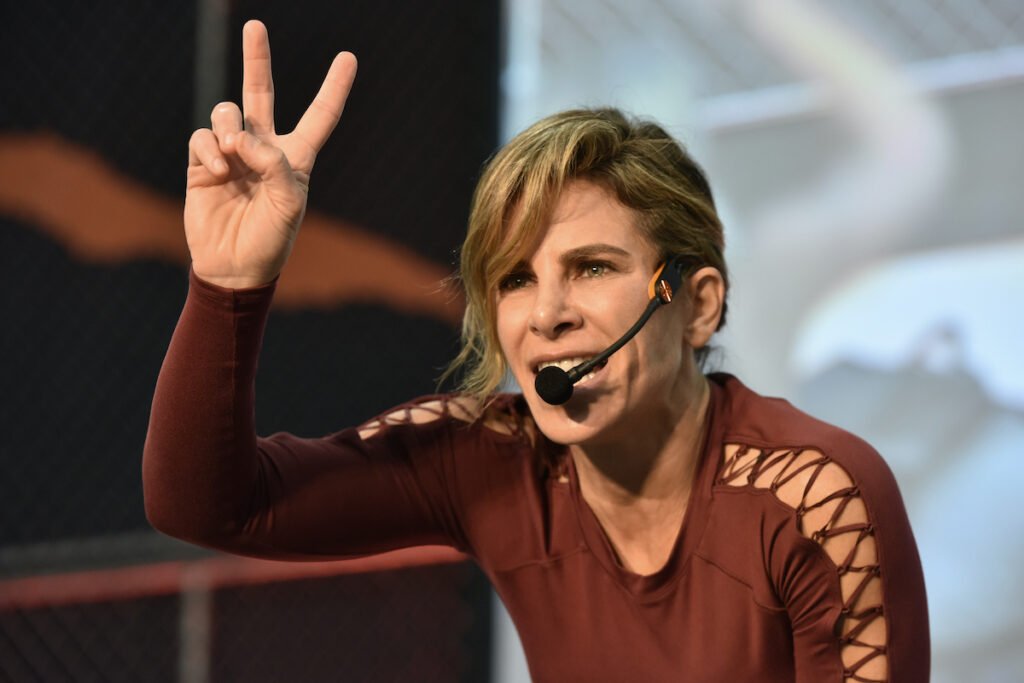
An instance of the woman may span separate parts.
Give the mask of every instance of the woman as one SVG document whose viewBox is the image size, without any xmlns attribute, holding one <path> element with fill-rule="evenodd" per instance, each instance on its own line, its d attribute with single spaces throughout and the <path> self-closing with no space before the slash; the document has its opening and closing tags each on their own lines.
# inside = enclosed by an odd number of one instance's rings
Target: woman
<svg viewBox="0 0 1024 683">
<path fill-rule="evenodd" d="M 274 133 L 268 39 L 261 23 L 244 27 L 244 115 L 233 103 L 215 107 L 211 126 L 191 138 L 185 224 L 193 261 L 190 293 L 158 382 L 143 465 L 147 512 L 157 529 L 199 544 L 261 557 L 293 559 L 344 557 L 421 544 L 450 544 L 473 557 L 492 580 L 517 625 L 535 681 L 738 681 L 927 680 L 928 626 L 921 568 L 898 490 L 886 465 L 867 444 L 776 399 L 759 397 L 729 375 L 702 375 L 699 364 L 710 338 L 723 321 L 727 283 L 721 228 L 704 174 L 677 144 L 655 124 L 634 123 L 612 110 L 566 112 L 543 120 L 515 138 L 488 165 L 475 195 L 461 264 L 467 299 L 463 351 L 454 363 L 466 376 L 462 394 L 416 400 L 358 428 L 313 440 L 281 434 L 262 440 L 254 434 L 253 383 L 261 336 L 275 280 L 299 231 L 312 162 L 340 116 L 356 68 L 351 54 L 338 55 L 315 102 L 289 136 Z M 650 278 L 670 256 L 689 264 L 680 290 L 628 344 L 581 379 L 565 405 L 547 404 L 534 389 L 534 376 L 549 364 L 569 369 L 611 345 L 646 307 Z M 523 388 L 522 396 L 494 393 L 507 369 Z"/>
</svg>

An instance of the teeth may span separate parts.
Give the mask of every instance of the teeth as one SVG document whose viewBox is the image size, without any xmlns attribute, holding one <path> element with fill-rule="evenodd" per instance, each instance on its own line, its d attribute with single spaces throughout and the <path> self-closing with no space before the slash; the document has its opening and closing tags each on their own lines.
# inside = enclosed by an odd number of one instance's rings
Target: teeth
<svg viewBox="0 0 1024 683">
<path fill-rule="evenodd" d="M 537 372 L 549 366 L 556 366 L 566 372 L 574 367 L 587 361 L 591 357 L 578 357 L 554 361 L 547 361 L 539 363 L 537 367 Z M 594 374 L 605 366 L 607 362 L 605 361 L 597 366 L 596 368 L 578 380 L 576 384 L 582 384 L 593 378 Z"/>
<path fill-rule="evenodd" d="M 537 367 L 538 372 L 546 367 L 552 366 L 556 366 L 567 372 L 572 368 L 588 360 L 588 357 L 580 357 L 576 358 L 566 359 L 555 361 L 547 361 L 539 363 Z"/>
</svg>

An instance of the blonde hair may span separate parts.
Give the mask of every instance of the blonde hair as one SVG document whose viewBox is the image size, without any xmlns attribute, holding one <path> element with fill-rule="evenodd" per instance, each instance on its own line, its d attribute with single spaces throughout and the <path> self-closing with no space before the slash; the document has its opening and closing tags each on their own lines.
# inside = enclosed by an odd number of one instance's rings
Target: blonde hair
<svg viewBox="0 0 1024 683">
<path fill-rule="evenodd" d="M 591 180 L 612 193 L 620 203 L 636 212 L 638 228 L 664 258 L 673 255 L 689 256 L 696 267 L 707 265 L 719 269 L 728 286 L 722 227 L 716 212 L 711 190 L 702 170 L 681 145 L 655 122 L 631 119 L 615 108 L 569 110 L 544 118 L 514 137 L 487 164 L 473 196 L 466 239 L 461 249 L 459 277 L 466 293 L 466 307 L 462 328 L 462 348 L 441 379 L 459 372 L 461 391 L 482 399 L 491 395 L 504 379 L 507 366 L 498 341 L 496 318 L 496 293 L 500 282 L 526 257 L 547 223 L 563 188 L 573 180 Z M 699 361 L 707 349 L 697 349 Z"/>
</svg>

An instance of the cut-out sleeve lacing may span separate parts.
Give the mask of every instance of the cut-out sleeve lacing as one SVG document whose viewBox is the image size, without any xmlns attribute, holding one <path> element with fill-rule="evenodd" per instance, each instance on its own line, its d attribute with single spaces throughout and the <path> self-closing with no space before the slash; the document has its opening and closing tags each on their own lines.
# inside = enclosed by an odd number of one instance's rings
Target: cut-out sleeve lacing
<svg viewBox="0 0 1024 683">
<path fill-rule="evenodd" d="M 450 417 L 465 423 L 472 423 L 482 419 L 485 427 L 503 434 L 519 434 L 523 429 L 522 421 L 511 411 L 497 406 L 495 401 L 482 407 L 476 400 L 466 396 L 456 395 L 444 395 L 419 400 L 401 405 L 389 412 L 366 422 L 357 429 L 362 440 L 370 439 L 387 428 L 393 426 L 430 423 L 443 418 Z"/>
<path fill-rule="evenodd" d="M 762 449 L 741 445 L 728 445 L 719 484 L 769 490 L 795 511 L 797 527 L 801 534 L 821 545 L 834 564 L 839 577 L 843 604 L 837 630 L 845 679 L 867 683 L 884 683 L 887 679 L 886 634 L 881 585 L 882 579 L 872 525 L 858 488 L 845 469 L 820 452 L 808 449 Z"/>
</svg>

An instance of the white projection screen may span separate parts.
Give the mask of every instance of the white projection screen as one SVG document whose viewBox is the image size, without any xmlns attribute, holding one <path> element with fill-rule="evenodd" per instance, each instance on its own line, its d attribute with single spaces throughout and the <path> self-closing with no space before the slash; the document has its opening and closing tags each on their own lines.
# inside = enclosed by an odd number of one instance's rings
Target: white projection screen
<svg viewBox="0 0 1024 683">
<path fill-rule="evenodd" d="M 734 372 L 760 393 L 784 396 L 804 410 L 865 437 L 884 455 L 899 480 L 922 555 L 929 599 L 933 681 L 1024 681 L 1024 587 L 1018 575 L 1024 558 L 1024 525 L 1015 466 L 1024 442 L 1024 143 L 1024 4 L 1011 0 L 872 0 L 506 0 L 502 130 L 505 140 L 540 116 L 577 105 L 611 105 L 660 121 L 690 148 L 710 176 L 727 232 L 727 256 L 733 279 L 728 326 L 720 335 L 714 368 Z M 529 680 L 513 630 L 506 621 L 499 625 L 495 680 L 506 683 Z"/>
</svg>

